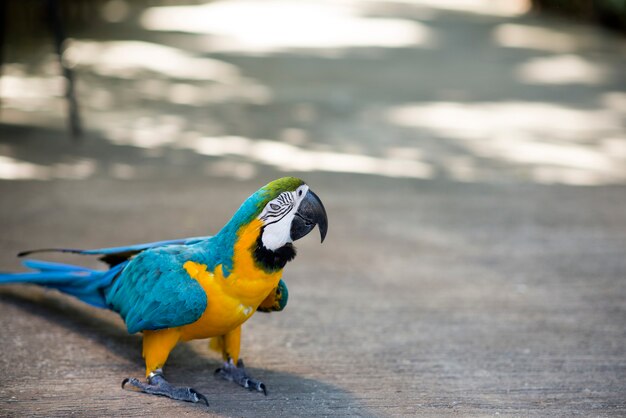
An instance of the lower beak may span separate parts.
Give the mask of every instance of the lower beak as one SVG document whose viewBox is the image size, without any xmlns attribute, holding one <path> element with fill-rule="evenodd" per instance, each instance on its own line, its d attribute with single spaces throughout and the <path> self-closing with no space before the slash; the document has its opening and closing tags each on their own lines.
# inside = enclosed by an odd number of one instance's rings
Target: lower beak
<svg viewBox="0 0 626 418">
<path fill-rule="evenodd" d="M 292 222 L 290 233 L 292 241 L 297 240 L 305 236 L 317 225 L 318 225 L 321 237 L 321 242 L 323 242 L 327 232 L 328 222 L 325 209 L 321 201 L 317 195 L 310 190 L 309 190 L 300 204 Z"/>
</svg>

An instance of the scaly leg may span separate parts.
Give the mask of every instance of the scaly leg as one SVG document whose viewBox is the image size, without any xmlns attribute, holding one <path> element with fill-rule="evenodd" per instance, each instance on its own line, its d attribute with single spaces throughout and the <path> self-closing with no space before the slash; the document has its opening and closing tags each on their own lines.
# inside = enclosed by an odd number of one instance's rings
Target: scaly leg
<svg viewBox="0 0 626 418">
<path fill-rule="evenodd" d="M 232 381 L 245 388 L 262 392 L 267 396 L 267 389 L 265 384 L 252 378 L 248 375 L 244 365 L 243 360 L 239 359 L 241 335 L 241 325 L 234 330 L 221 337 L 219 342 L 222 348 L 222 354 L 224 361 L 224 365 L 216 370 L 215 374 L 229 381 Z"/>
<path fill-rule="evenodd" d="M 177 329 L 165 329 L 157 331 L 144 331 L 143 344 L 143 353 L 146 364 L 147 383 L 144 383 L 135 378 L 126 378 L 122 383 L 122 388 L 127 388 L 132 390 L 150 394 L 165 396 L 173 399 L 196 403 L 202 401 L 209 405 L 207 398 L 193 388 L 172 386 L 164 377 L 162 369 L 171 351 L 177 343 L 180 337 L 180 331 Z"/>
</svg>

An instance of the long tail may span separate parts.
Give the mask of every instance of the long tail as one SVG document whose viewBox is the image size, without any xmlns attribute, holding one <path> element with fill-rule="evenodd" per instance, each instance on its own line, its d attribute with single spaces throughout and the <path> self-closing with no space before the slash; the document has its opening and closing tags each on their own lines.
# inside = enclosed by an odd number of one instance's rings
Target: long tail
<svg viewBox="0 0 626 418">
<path fill-rule="evenodd" d="M 20 273 L 0 273 L 0 284 L 15 283 L 30 283 L 56 289 L 64 293 L 74 296 L 82 301 L 97 307 L 108 308 L 104 295 L 103 289 L 110 285 L 119 272 L 125 267 L 126 263 L 119 264 L 107 271 L 100 271 L 72 265 L 35 260 L 24 260 L 22 265 L 36 271 Z"/>
</svg>

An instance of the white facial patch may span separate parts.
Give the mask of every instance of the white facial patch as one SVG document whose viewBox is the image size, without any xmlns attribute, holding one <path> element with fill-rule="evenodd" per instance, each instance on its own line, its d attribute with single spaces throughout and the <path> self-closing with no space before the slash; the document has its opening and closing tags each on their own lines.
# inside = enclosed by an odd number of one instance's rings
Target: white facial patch
<svg viewBox="0 0 626 418">
<path fill-rule="evenodd" d="M 292 241 L 290 233 L 292 221 L 302 201 L 310 188 L 304 184 L 294 191 L 281 193 L 278 197 L 267 203 L 264 209 L 258 217 L 264 224 L 264 230 L 261 238 L 264 246 L 268 249 L 273 251 Z"/>
</svg>

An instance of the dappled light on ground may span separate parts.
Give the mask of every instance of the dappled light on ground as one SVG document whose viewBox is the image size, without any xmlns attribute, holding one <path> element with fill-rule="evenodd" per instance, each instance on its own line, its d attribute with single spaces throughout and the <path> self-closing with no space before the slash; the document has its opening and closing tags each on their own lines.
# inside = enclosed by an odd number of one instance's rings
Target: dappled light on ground
<svg viewBox="0 0 626 418">
<path fill-rule="evenodd" d="M 603 65 L 585 59 L 576 55 L 559 55 L 554 57 L 542 58 L 534 58 L 525 63 L 521 64 L 516 71 L 516 75 L 521 82 L 532 84 L 603 84 L 610 78 L 611 74 L 610 69 Z"/>
<path fill-rule="evenodd" d="M 418 159 L 415 152 L 408 156 L 406 152 L 396 152 L 386 157 L 376 157 L 359 154 L 316 150 L 268 139 L 255 139 L 231 136 L 217 137 L 203 137 L 193 133 L 179 133 L 180 121 L 170 117 L 168 121 L 162 121 L 163 125 L 147 124 L 139 126 L 131 133 L 110 136 L 115 144 L 137 147 L 149 150 L 157 148 L 167 148 L 171 150 L 188 150 L 203 156 L 218 157 L 223 161 L 218 164 L 208 164 L 207 171 L 220 174 L 231 174 L 238 179 L 252 177 L 257 171 L 254 167 L 258 165 L 270 166 L 279 171 L 292 172 L 307 172 L 314 171 L 378 175 L 384 176 L 427 179 L 432 177 L 434 171 L 428 164 Z"/>
<path fill-rule="evenodd" d="M 50 54 L 44 59 L 43 74 L 33 75 L 28 73 L 24 65 L 13 63 L 4 65 L 2 77 L 0 77 L 0 97 L 2 100 L 2 107 L 7 108 L 17 108 L 27 112 L 36 111 L 45 111 L 50 109 L 58 98 L 62 97 L 64 93 L 65 79 L 53 70 L 45 70 L 54 67 L 54 56 Z"/>
<path fill-rule="evenodd" d="M 392 0 L 389 2 L 406 3 L 417 6 L 432 8 L 436 10 L 441 10 L 480 14 L 494 16 L 509 17 L 522 15 L 530 10 L 530 0 L 508 0 L 504 1 L 498 0 Z"/>
<path fill-rule="evenodd" d="M 71 66 L 82 65 L 100 75 L 125 78 L 136 78 L 146 71 L 166 77 L 178 79 L 201 80 L 212 80 L 227 83 L 233 83 L 239 80 L 240 76 L 237 67 L 218 60 L 196 57 L 179 49 L 152 43 L 137 41 L 113 41 L 107 42 L 88 40 L 73 40 L 65 51 L 64 56 Z"/>
<path fill-rule="evenodd" d="M 367 2 L 349 1 L 302 1 L 280 0 L 265 1 L 235 0 L 223 0 L 195 6 L 171 6 L 150 8 L 141 16 L 141 24 L 145 29 L 159 31 L 172 31 L 213 35 L 207 42 L 212 51 L 242 51 L 254 53 L 276 52 L 296 48 L 316 48 L 383 47 L 429 46 L 435 41 L 432 31 L 420 22 L 401 19 L 373 18 L 361 16 L 367 6 Z"/>
<path fill-rule="evenodd" d="M 408 126 L 423 127 L 457 137 L 480 139 L 485 139 L 510 132 L 523 132 L 538 136 L 542 136 L 547 140 L 554 138 L 566 140 L 575 140 L 598 130 L 613 132 L 621 130 L 622 114 L 606 109 L 581 110 L 549 103 L 519 102 L 491 102 L 479 103 L 443 102 L 433 102 L 404 105 L 390 110 L 389 117 L 392 122 Z"/>
<path fill-rule="evenodd" d="M 552 52 L 570 52 L 576 50 L 579 44 L 575 35 L 566 33 L 562 31 L 550 28 L 509 23 L 505 23 L 497 26 L 493 32 L 493 37 L 497 44 L 504 47 L 536 49 Z"/>
<path fill-rule="evenodd" d="M 626 148 L 626 137 L 622 129 L 626 121 L 626 112 L 613 108 L 602 108 L 591 110 L 575 109 L 548 103 L 515 102 L 462 103 L 436 102 L 400 106 L 387 111 L 386 116 L 391 123 L 409 127 L 454 140 L 457 145 L 471 151 L 474 160 L 462 159 L 465 169 L 459 174 L 452 173 L 459 180 L 476 180 L 485 160 L 497 162 L 528 172 L 533 181 L 543 183 L 590 184 L 618 183 L 626 181 L 626 154 L 616 150 Z M 613 96 L 613 101 L 617 103 L 622 96 Z"/>
<path fill-rule="evenodd" d="M 170 100 L 175 104 L 200 105 L 227 100 L 231 97 L 245 97 L 256 104 L 268 102 L 270 93 L 263 85 L 249 78 L 243 77 L 238 67 L 220 60 L 197 56 L 181 49 L 142 41 L 117 41 L 105 42 L 90 40 L 73 40 L 63 56 L 71 66 L 105 77 L 113 77 L 139 81 L 135 86 L 139 93 L 154 100 Z"/>
<path fill-rule="evenodd" d="M 261 104 L 271 101 L 271 92 L 266 86 L 251 78 L 243 76 L 238 66 L 219 60 L 197 56 L 181 49 L 143 41 L 115 41 L 71 40 L 63 58 L 73 69 L 84 76 L 77 79 L 82 108 L 98 110 L 110 110 L 125 98 L 106 84 L 117 78 L 131 83 L 124 93 L 131 93 L 136 98 L 193 106 L 204 106 L 210 103 L 220 103 L 234 101 Z M 65 79 L 61 76 L 57 57 L 50 53 L 41 58 L 41 74 L 31 75 L 24 64 L 18 63 L 5 63 L 0 81 L 1 107 L 29 112 L 63 108 Z"/>
<path fill-rule="evenodd" d="M 146 8 L 121 0 L 114 0 L 96 7 L 106 28 L 84 30 L 68 42 L 63 58 L 75 71 L 81 111 L 86 128 L 98 139 L 87 139 L 82 147 L 60 147 L 41 138 L 29 142 L 8 135 L 2 138 L 0 176 L 8 180 L 107 177 L 122 179 L 144 178 L 166 172 L 175 175 L 224 176 L 249 179 L 268 169 L 283 172 L 322 172 L 462 182 L 526 182 L 546 184 L 600 185 L 626 182 L 626 81 L 619 55 L 626 47 L 624 40 L 590 28 L 525 15 L 530 2 L 483 0 L 261 1 L 235 0 L 188 4 L 152 3 Z M 65 115 L 64 83 L 56 56 L 43 48 L 31 61 L 6 63 L 0 83 L 3 123 L 11 126 L 37 126 L 44 132 L 64 133 Z"/>
<path fill-rule="evenodd" d="M 176 145 L 191 149 L 201 154 L 214 156 L 237 155 L 248 159 L 253 162 L 270 165 L 281 171 L 299 171 L 303 172 L 316 171 L 379 175 L 391 177 L 401 177 L 426 179 L 432 177 L 433 171 L 429 165 L 419 161 L 397 158 L 379 158 L 363 155 L 322 151 L 309 150 L 292 145 L 268 140 L 251 140 L 246 138 L 234 137 L 211 138 L 203 137 L 180 142 Z"/>
<path fill-rule="evenodd" d="M 6 156 L 0 156 L 0 180 L 51 180 L 55 179 L 78 180 L 89 178 L 94 174 L 96 168 L 96 164 L 95 160 L 83 159 L 68 163 L 60 163 L 52 165 L 43 165 L 22 161 Z"/>
</svg>

